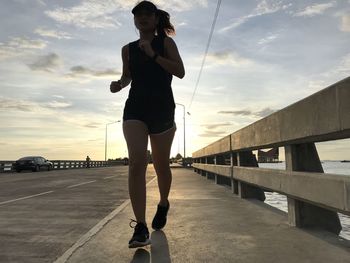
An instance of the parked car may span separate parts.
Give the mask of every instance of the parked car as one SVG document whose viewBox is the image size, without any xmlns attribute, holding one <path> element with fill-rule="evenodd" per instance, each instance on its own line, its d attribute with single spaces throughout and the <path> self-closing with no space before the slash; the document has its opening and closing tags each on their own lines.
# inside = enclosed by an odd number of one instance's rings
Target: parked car
<svg viewBox="0 0 350 263">
<path fill-rule="evenodd" d="M 53 163 L 40 156 L 27 156 L 29 157 L 25 157 L 21 158 L 14 163 L 13 164 L 13 168 L 16 172 L 20 172 L 23 170 L 32 170 L 34 173 L 43 169 L 49 171 L 53 168 Z"/>
</svg>

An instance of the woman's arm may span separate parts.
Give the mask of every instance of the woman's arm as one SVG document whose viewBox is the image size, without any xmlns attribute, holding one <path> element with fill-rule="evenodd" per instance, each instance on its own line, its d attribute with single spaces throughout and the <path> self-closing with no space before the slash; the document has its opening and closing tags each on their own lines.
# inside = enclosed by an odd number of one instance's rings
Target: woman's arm
<svg viewBox="0 0 350 263">
<path fill-rule="evenodd" d="M 167 36 L 164 40 L 165 56 L 163 57 L 158 55 L 155 60 L 158 64 L 162 66 L 165 70 L 174 75 L 182 79 L 185 75 L 185 71 L 183 63 L 179 53 L 176 45 L 173 39 Z"/>
<path fill-rule="evenodd" d="M 131 75 L 129 69 L 129 58 L 128 60 L 129 54 L 128 45 L 124 45 L 122 49 L 122 53 L 123 71 L 120 80 L 116 81 L 112 81 L 110 85 L 110 89 L 112 93 L 118 92 L 123 88 L 127 86 L 128 86 L 131 81 Z"/>
<path fill-rule="evenodd" d="M 165 52 L 164 57 L 157 54 L 155 52 L 152 48 L 150 42 L 147 40 L 140 40 L 139 45 L 142 50 L 144 50 L 145 53 L 152 58 L 155 58 L 155 62 L 157 63 L 163 68 L 171 74 L 176 76 L 180 78 L 184 78 L 185 72 L 184 66 L 176 45 L 172 38 L 168 37 L 167 36 L 164 40 L 164 46 Z"/>
<path fill-rule="evenodd" d="M 122 49 L 122 56 L 123 68 L 123 72 L 121 78 L 122 88 L 123 88 L 129 85 L 131 81 L 131 76 L 129 68 L 129 49 L 128 45 L 124 45 Z"/>
</svg>

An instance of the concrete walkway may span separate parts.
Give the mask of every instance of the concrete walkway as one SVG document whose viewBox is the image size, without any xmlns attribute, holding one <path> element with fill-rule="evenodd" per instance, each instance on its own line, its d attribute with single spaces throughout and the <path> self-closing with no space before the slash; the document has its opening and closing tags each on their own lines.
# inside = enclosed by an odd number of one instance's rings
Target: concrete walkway
<svg viewBox="0 0 350 263">
<path fill-rule="evenodd" d="M 142 249 L 129 249 L 127 245 L 133 231 L 129 226 L 129 219 L 134 217 L 130 203 L 126 202 L 102 222 L 88 233 L 60 258 L 55 262 L 82 262 L 87 263 L 118 262 L 160 262 L 164 263 L 173 262 L 244 262 L 258 263 L 262 262 L 271 263 L 275 262 L 294 263 L 312 262 L 323 263 L 350 262 L 350 251 L 349 242 L 341 240 L 331 234 L 301 230 L 288 225 L 286 215 L 257 201 L 243 200 L 232 194 L 229 188 L 216 185 L 212 182 L 188 169 L 173 169 L 173 183 L 170 200 L 171 208 L 169 212 L 168 223 L 164 231 L 151 231 L 152 245 Z M 153 217 L 158 200 L 157 181 L 153 180 L 148 184 L 147 193 L 147 217 L 149 225 Z M 149 173 L 154 172 L 150 166 Z"/>
</svg>

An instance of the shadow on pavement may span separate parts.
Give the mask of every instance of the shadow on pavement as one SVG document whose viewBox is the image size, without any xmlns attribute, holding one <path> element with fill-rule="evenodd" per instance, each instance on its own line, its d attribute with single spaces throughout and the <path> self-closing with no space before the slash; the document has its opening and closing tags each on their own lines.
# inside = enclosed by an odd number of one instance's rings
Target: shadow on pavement
<svg viewBox="0 0 350 263">
<path fill-rule="evenodd" d="M 150 256 L 149 252 L 145 249 L 140 248 L 138 249 L 137 249 L 134 255 L 132 261 L 131 259 L 131 263 L 149 263 L 150 261 Z"/>
<path fill-rule="evenodd" d="M 154 231 L 151 235 L 152 244 L 151 247 L 151 253 L 149 253 L 146 249 L 140 248 L 136 250 L 134 255 L 133 258 L 130 263 L 151 263 L 149 262 L 156 263 L 171 263 L 169 248 L 167 239 L 165 233 L 162 231 Z"/>
<path fill-rule="evenodd" d="M 169 263 L 171 262 L 169 248 L 167 239 L 165 233 L 162 231 L 153 231 L 151 235 L 152 245 L 151 247 L 151 251 L 152 263 Z"/>
</svg>

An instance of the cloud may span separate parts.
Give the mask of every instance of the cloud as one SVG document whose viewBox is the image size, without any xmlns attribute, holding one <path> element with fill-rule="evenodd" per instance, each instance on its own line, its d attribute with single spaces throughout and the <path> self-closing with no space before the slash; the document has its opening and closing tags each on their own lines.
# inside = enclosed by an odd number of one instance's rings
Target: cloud
<svg viewBox="0 0 350 263">
<path fill-rule="evenodd" d="M 217 113 L 222 114 L 238 115 L 241 115 L 246 116 L 253 115 L 252 112 L 253 111 L 244 110 L 240 110 L 242 111 L 220 111 Z"/>
<path fill-rule="evenodd" d="M 160 8 L 169 11 L 173 11 L 177 12 L 188 11 L 195 8 L 202 7 L 207 7 L 208 5 L 208 1 L 206 0 L 194 0 L 190 1 L 184 0 L 157 0 L 153 2 Z"/>
<path fill-rule="evenodd" d="M 347 14 L 343 15 L 341 19 L 341 23 L 340 30 L 344 32 L 350 32 L 350 14 Z"/>
<path fill-rule="evenodd" d="M 287 8 L 291 5 L 284 5 L 282 1 L 274 1 L 264 0 L 262 1 L 261 1 L 253 12 L 252 15 L 257 16 L 274 13 Z"/>
<path fill-rule="evenodd" d="M 33 63 L 32 64 L 28 64 L 29 68 L 36 71 L 37 70 L 45 71 L 50 72 L 55 69 L 59 67 L 62 63 L 61 59 L 57 54 L 53 53 L 49 53 L 48 55 L 43 56 L 39 56 L 37 60 Z"/>
<path fill-rule="evenodd" d="M 209 53 L 207 56 L 207 64 L 218 65 L 228 65 L 232 66 L 237 67 L 247 66 L 253 64 L 253 61 L 250 60 L 246 58 L 242 57 L 238 54 L 234 52 L 228 51 L 218 51 L 220 52 Z"/>
<path fill-rule="evenodd" d="M 98 1 L 100 0 L 85 0 L 81 4 L 66 8 L 60 7 L 53 10 L 46 11 L 45 14 L 51 18 L 63 24 L 71 24 L 83 28 L 92 28 L 97 29 L 102 28 L 109 29 L 118 28 L 122 24 L 114 17 L 117 17 L 116 12 L 127 10 L 131 10 L 135 5 L 136 1 L 114 0 Z M 179 0 L 172 0 L 170 1 L 160 0 L 154 2 L 161 8 L 170 11 L 183 11 L 192 9 L 200 6 L 207 7 L 207 0 L 197 0 L 193 1 Z"/>
<path fill-rule="evenodd" d="M 228 134 L 229 134 L 228 132 L 220 131 L 205 131 L 205 132 L 198 135 L 198 136 L 203 137 L 223 137 L 227 135 Z"/>
<path fill-rule="evenodd" d="M 349 75 L 350 69 L 350 52 L 343 57 L 341 59 L 337 67 L 335 67 L 334 71 L 330 71 L 334 74 L 340 74 Z"/>
<path fill-rule="evenodd" d="M 77 66 L 75 66 L 70 69 L 70 73 L 66 75 L 66 76 L 74 78 L 79 77 L 85 76 L 96 77 L 114 77 L 121 74 L 122 73 L 113 69 L 96 70 L 90 69 L 86 67 L 79 65 Z"/>
<path fill-rule="evenodd" d="M 46 3 L 42 0 L 36 0 L 38 4 L 42 6 L 46 6 Z"/>
<path fill-rule="evenodd" d="M 269 115 L 270 115 L 276 111 L 276 110 L 268 108 L 265 108 L 255 113 L 256 116 L 261 117 L 265 117 Z"/>
<path fill-rule="evenodd" d="M 217 113 L 222 114 L 234 115 L 243 116 L 262 117 L 260 118 L 265 117 L 277 111 L 272 109 L 268 107 L 266 108 L 261 109 L 263 110 L 256 111 L 246 110 L 228 111 L 220 111 Z"/>
<path fill-rule="evenodd" d="M 258 43 L 260 45 L 264 45 L 274 41 L 274 40 L 278 38 L 278 34 L 274 34 L 276 35 L 271 35 L 266 37 L 259 40 Z"/>
<path fill-rule="evenodd" d="M 34 0 L 36 1 L 32 1 L 30 2 L 34 4 L 36 3 L 38 5 L 42 6 L 46 6 L 46 2 L 45 4 L 44 0 Z M 29 2 L 26 0 L 13 0 L 16 2 L 17 2 L 21 4 L 25 4 Z"/>
<path fill-rule="evenodd" d="M 27 37 L 12 37 L 8 42 L 4 43 L 0 43 L 0 60 L 18 57 L 24 55 L 31 54 L 35 53 L 32 51 L 40 50 L 46 48 L 47 44 L 47 42 L 43 40 L 39 39 L 31 39 Z"/>
<path fill-rule="evenodd" d="M 44 104 L 46 107 L 54 109 L 58 109 L 67 108 L 72 106 L 72 103 L 68 102 L 61 102 L 57 101 L 54 101 Z"/>
<path fill-rule="evenodd" d="M 52 97 L 60 99 L 64 99 L 64 96 L 60 95 L 52 95 Z"/>
<path fill-rule="evenodd" d="M 47 43 L 47 42 L 44 41 L 39 39 L 30 39 L 26 37 L 14 37 L 9 41 L 8 45 L 15 48 L 26 49 L 42 49 L 46 47 Z"/>
<path fill-rule="evenodd" d="M 321 89 L 328 85 L 329 85 L 331 79 L 332 82 L 340 81 L 339 80 L 344 78 L 349 77 L 350 67 L 350 53 L 347 53 L 341 57 L 336 65 L 331 67 L 331 68 L 320 75 L 321 76 L 316 79 L 320 82 L 319 89 Z M 311 82 L 311 86 L 309 82 L 309 86 L 310 88 L 314 87 L 312 85 L 313 83 Z M 316 90 L 317 90 L 317 86 L 314 85 L 315 89 Z"/>
<path fill-rule="evenodd" d="M 205 129 L 211 130 L 220 128 L 230 126 L 232 126 L 232 123 L 228 122 L 224 122 L 226 123 L 209 124 L 202 125 L 200 126 L 207 128 Z"/>
<path fill-rule="evenodd" d="M 35 103 L 28 101 L 17 99 L 12 99 L 8 98 L 0 97 L 0 111 L 5 111 L 12 110 L 16 111 L 29 112 L 33 111 L 38 108 L 38 105 Z"/>
<path fill-rule="evenodd" d="M 200 126 L 204 127 L 204 131 L 200 134 L 198 135 L 201 137 L 223 137 L 230 133 L 230 131 L 227 131 L 227 127 L 232 127 L 233 123 L 231 122 L 223 122 L 225 123 L 221 123 L 205 124 Z"/>
<path fill-rule="evenodd" d="M 34 32 L 39 35 L 43 37 L 47 37 L 61 39 L 72 39 L 72 36 L 69 34 L 65 32 L 61 31 L 52 30 L 43 28 L 37 28 Z"/>
<path fill-rule="evenodd" d="M 311 17 L 316 15 L 320 15 L 322 14 L 328 9 L 335 6 L 337 2 L 333 1 L 332 2 L 321 4 L 316 4 L 309 6 L 308 6 L 303 10 L 294 14 L 294 16 L 300 16 Z"/>
<path fill-rule="evenodd" d="M 324 88 L 326 84 L 324 80 L 316 79 L 318 80 L 309 80 L 308 82 L 308 86 L 310 90 L 318 91 Z"/>
<path fill-rule="evenodd" d="M 236 20 L 227 26 L 224 27 L 219 30 L 219 33 L 223 33 L 230 30 L 235 28 L 243 24 L 252 18 L 260 16 L 274 13 L 279 12 L 279 11 L 288 9 L 291 5 L 292 4 L 285 4 L 281 1 L 266 0 L 262 0 L 257 6 L 251 13 L 245 16 L 237 18 Z"/>
<path fill-rule="evenodd" d="M 101 28 L 118 28 L 120 24 L 111 14 L 117 10 L 119 6 L 116 1 L 95 1 L 90 0 L 84 1 L 79 5 L 74 6 L 70 8 L 66 8 L 60 7 L 54 10 L 50 11 L 46 11 L 45 14 L 51 18 L 61 23 L 66 24 L 71 24 L 83 28 L 92 28 L 96 29 Z"/>
<path fill-rule="evenodd" d="M 177 24 L 176 23 L 176 28 L 184 26 L 187 26 L 189 24 L 186 22 L 181 22 Z"/>
<path fill-rule="evenodd" d="M 100 142 L 104 139 L 90 139 L 87 141 L 92 142 Z"/>
<path fill-rule="evenodd" d="M 44 113 L 49 111 L 47 110 L 58 109 L 67 108 L 73 105 L 71 104 L 73 103 L 61 101 L 61 102 L 55 100 L 50 102 L 42 103 L 26 100 L 12 98 L 0 97 L 0 111 L 5 111 L 7 112 L 13 110 L 11 111 L 31 112 Z"/>
<path fill-rule="evenodd" d="M 88 123 L 84 125 L 84 127 L 96 129 L 96 128 L 100 128 L 102 124 L 101 123 L 91 122 L 92 123 Z"/>
<path fill-rule="evenodd" d="M 227 26 L 222 28 L 217 32 L 222 33 L 223 33 L 230 30 L 235 28 L 241 25 L 242 24 L 243 24 L 250 18 L 255 16 L 248 15 L 248 16 L 241 17 L 236 19 L 236 21 L 232 23 Z"/>
</svg>

